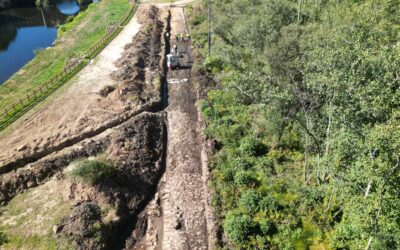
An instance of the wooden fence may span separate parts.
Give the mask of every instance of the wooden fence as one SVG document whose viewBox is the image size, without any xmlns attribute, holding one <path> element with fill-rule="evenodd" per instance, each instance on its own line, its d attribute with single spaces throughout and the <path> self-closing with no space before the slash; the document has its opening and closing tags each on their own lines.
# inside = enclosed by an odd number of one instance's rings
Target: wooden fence
<svg viewBox="0 0 400 250">
<path fill-rule="evenodd" d="M 130 7 L 126 14 L 114 25 L 110 26 L 107 30 L 106 34 L 89 49 L 88 51 L 68 65 L 60 72 L 37 87 L 32 90 L 24 97 L 17 100 L 10 105 L 0 109 L 0 131 L 4 129 L 24 114 L 59 88 L 75 75 L 88 64 L 90 60 L 96 57 L 119 33 L 129 21 L 136 11 L 139 3 L 137 3 Z"/>
</svg>

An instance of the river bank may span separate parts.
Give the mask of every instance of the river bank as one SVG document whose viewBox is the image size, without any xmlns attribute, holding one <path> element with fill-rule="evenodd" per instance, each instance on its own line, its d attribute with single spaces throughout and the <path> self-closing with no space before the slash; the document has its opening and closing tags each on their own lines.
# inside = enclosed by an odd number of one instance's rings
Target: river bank
<svg viewBox="0 0 400 250">
<path fill-rule="evenodd" d="M 74 0 L 57 0 L 54 6 L 44 8 L 36 6 L 33 1 L 29 4 L 22 3 L 14 5 L 15 7 L 0 10 L 0 32 L 2 36 L 0 40 L 0 85 L 6 81 L 27 63 L 35 57 L 35 50 L 51 47 L 57 36 L 57 30 L 59 26 L 64 24 L 70 20 L 82 10 L 86 9 L 88 5 L 80 5 Z"/>
<path fill-rule="evenodd" d="M 75 58 L 84 53 L 107 32 L 107 27 L 118 21 L 126 12 L 130 5 L 127 0 L 105 0 L 97 4 L 92 4 L 84 11 L 75 17 L 73 21 L 59 27 L 58 30 L 58 36 L 54 43 L 53 47 L 37 51 L 34 59 L 33 59 L 17 72 L 8 80 L 0 86 L 0 109 L 10 104 L 17 99 L 24 96 L 45 81 L 58 73 Z"/>
</svg>

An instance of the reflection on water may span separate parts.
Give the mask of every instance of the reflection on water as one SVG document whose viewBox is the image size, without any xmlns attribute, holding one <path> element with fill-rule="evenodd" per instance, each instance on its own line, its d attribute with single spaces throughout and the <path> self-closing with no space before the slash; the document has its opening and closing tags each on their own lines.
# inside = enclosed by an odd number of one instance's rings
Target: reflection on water
<svg viewBox="0 0 400 250">
<path fill-rule="evenodd" d="M 79 13 L 80 7 L 75 0 L 56 0 L 56 6 L 47 8 L 37 8 L 34 6 L 25 6 L 21 8 L 13 8 L 0 11 L 0 84 L 4 82 L 34 57 L 34 51 L 38 49 L 45 48 L 51 46 L 57 35 L 57 26 L 64 23 L 67 17 Z"/>
<path fill-rule="evenodd" d="M 73 15 L 77 14 L 80 10 L 80 8 L 76 1 L 77 0 L 56 0 L 55 2 L 56 6 L 60 12 L 66 15 Z"/>
</svg>

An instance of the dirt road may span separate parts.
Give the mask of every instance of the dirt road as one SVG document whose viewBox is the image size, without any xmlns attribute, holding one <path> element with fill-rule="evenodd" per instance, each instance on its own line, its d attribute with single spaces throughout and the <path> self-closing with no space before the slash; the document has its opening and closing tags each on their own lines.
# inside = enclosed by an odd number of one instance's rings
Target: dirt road
<svg viewBox="0 0 400 250">
<path fill-rule="evenodd" d="M 139 249 L 169 249 L 173 250 L 196 249 L 212 249 L 215 238 L 214 233 L 214 224 L 211 212 L 207 187 L 208 175 L 208 169 L 206 164 L 202 159 L 203 144 L 201 136 L 198 113 L 196 105 L 198 95 L 192 81 L 192 66 L 193 60 L 190 42 L 177 42 L 174 34 L 188 33 L 185 19 L 184 8 L 186 1 L 175 3 L 171 8 L 165 4 L 159 6 L 164 9 L 169 9 L 171 13 L 171 22 L 170 43 L 172 47 L 175 43 L 181 56 L 180 61 L 181 69 L 168 72 L 168 105 L 166 109 L 168 121 L 168 141 L 165 173 L 161 180 L 156 197 L 147 208 L 148 228 L 145 237 L 135 248 Z"/>
</svg>

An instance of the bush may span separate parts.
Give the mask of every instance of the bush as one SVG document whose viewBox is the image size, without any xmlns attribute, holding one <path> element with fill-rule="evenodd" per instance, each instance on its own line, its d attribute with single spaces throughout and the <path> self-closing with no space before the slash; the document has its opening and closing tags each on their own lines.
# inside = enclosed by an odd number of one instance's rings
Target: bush
<svg viewBox="0 0 400 250">
<path fill-rule="evenodd" d="M 258 212 L 259 211 L 259 207 L 260 195 L 254 190 L 250 190 L 242 194 L 242 195 L 239 200 L 239 206 L 245 210 L 247 214 L 254 214 Z"/>
<path fill-rule="evenodd" d="M 265 211 L 274 211 L 278 209 L 279 208 L 279 204 L 278 203 L 274 198 L 270 196 L 267 196 L 262 198 L 259 204 L 260 204 L 260 209 L 264 210 Z"/>
<path fill-rule="evenodd" d="M 237 172 L 236 173 L 234 176 L 234 181 L 236 185 L 241 186 L 248 186 L 253 183 L 255 182 L 255 180 L 252 176 L 248 171 L 241 170 Z"/>
<path fill-rule="evenodd" d="M 6 234 L 0 231 L 0 246 L 8 242 L 7 237 L 8 236 L 4 235 Z"/>
<path fill-rule="evenodd" d="M 221 71 L 222 71 L 224 65 L 224 61 L 220 58 L 214 57 L 208 57 L 205 62 L 205 67 L 208 73 L 216 74 L 217 73 Z"/>
<path fill-rule="evenodd" d="M 76 168 L 72 171 L 71 176 L 75 179 L 85 182 L 93 184 L 97 184 L 107 179 L 116 176 L 117 170 L 114 165 L 108 162 L 99 160 L 84 160 L 79 162 L 78 161 Z"/>
<path fill-rule="evenodd" d="M 256 139 L 252 137 L 246 137 L 242 139 L 240 143 L 240 150 L 242 154 L 245 154 L 253 156 L 259 156 L 264 155 L 267 151 L 267 147 L 257 139 Z"/>
<path fill-rule="evenodd" d="M 232 241 L 238 244 L 246 244 L 250 235 L 252 235 L 255 227 L 254 223 L 249 216 L 246 215 L 236 214 L 232 212 L 228 212 L 223 227 L 226 234 Z"/>
</svg>

